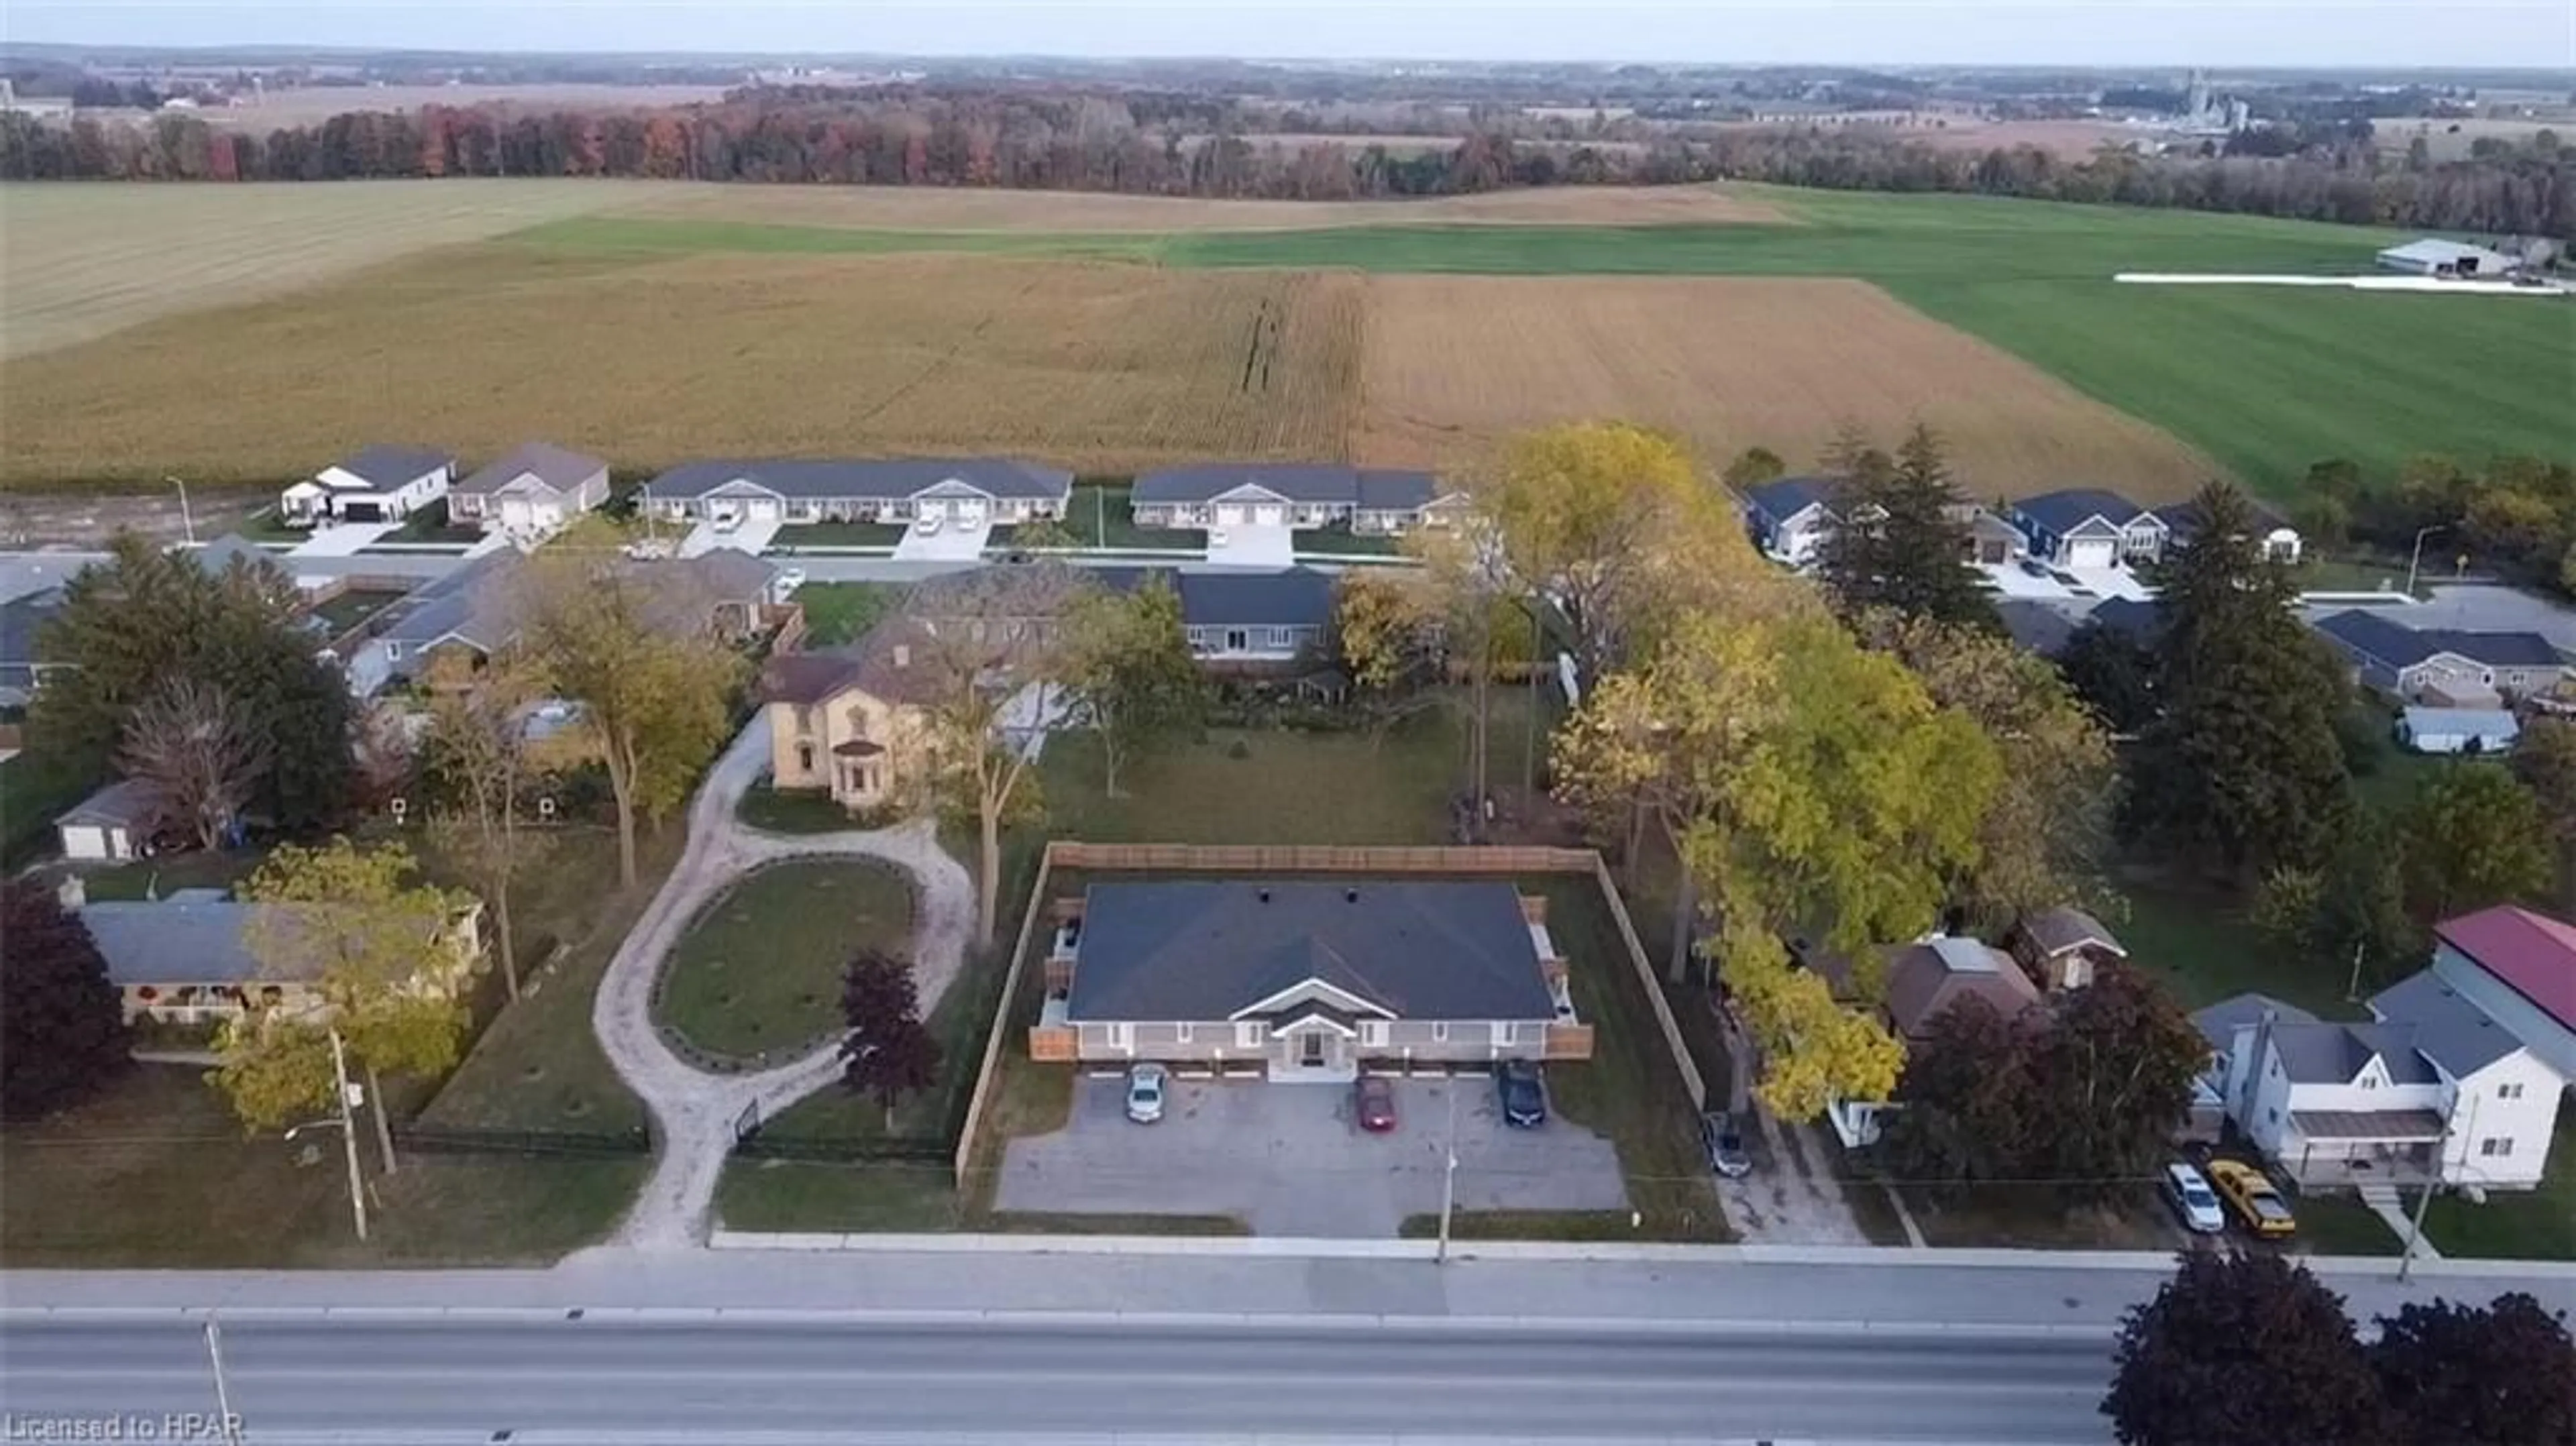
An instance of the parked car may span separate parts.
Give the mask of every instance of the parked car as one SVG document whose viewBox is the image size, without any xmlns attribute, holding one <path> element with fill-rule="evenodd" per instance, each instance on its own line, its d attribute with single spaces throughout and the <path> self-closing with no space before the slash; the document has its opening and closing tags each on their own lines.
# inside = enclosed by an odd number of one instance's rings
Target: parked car
<svg viewBox="0 0 2576 1446">
<path fill-rule="evenodd" d="M 1222 548 L 1228 545 L 1230 538 L 1227 530 L 1220 527 L 1210 527 L 1206 533 L 1208 545 L 1212 548 Z"/>
<path fill-rule="evenodd" d="M 1374 1133 L 1392 1132 L 1397 1126 L 1397 1114 L 1391 1081 L 1383 1075 L 1362 1074 L 1357 1079 L 1355 1089 L 1355 1118 L 1362 1129 Z"/>
<path fill-rule="evenodd" d="M 922 516 L 914 525 L 915 535 L 926 537 L 938 534 L 941 530 L 944 518 L 941 514 L 933 513 Z"/>
<path fill-rule="evenodd" d="M 710 522 L 711 531 L 718 534 L 731 534 L 741 527 L 743 520 L 742 515 L 729 513 L 716 516 Z"/>
<path fill-rule="evenodd" d="M 2295 1233 L 2296 1225 L 2294 1214 L 2263 1172 L 2238 1160 L 2214 1160 L 2206 1172 L 2215 1191 L 2249 1232 L 2261 1238 L 2287 1238 Z"/>
<path fill-rule="evenodd" d="M 2050 579 L 2053 575 L 2050 568 L 2044 563 L 2037 559 L 2025 557 L 2019 561 L 2020 570 L 2027 575 L 2044 580 Z"/>
<path fill-rule="evenodd" d="M 1529 1061 L 1512 1060 L 1499 1063 L 1494 1070 L 1500 1107 L 1506 1124 L 1516 1128 L 1535 1128 L 1544 1124 L 1547 1117 L 1547 1107 L 1539 1068 Z"/>
<path fill-rule="evenodd" d="M 2200 1170 L 2191 1163 L 2176 1161 L 2165 1168 L 2160 1191 L 2184 1228 L 2199 1234 L 2214 1234 L 2224 1230 L 2225 1218 L 2219 1201 Z"/>
<path fill-rule="evenodd" d="M 1162 1064 L 1140 1063 L 1131 1068 L 1128 1075 L 1125 1099 L 1125 1113 L 1131 1121 L 1142 1124 L 1155 1124 L 1164 1117 L 1168 1094 L 1169 1072 Z"/>
<path fill-rule="evenodd" d="M 1730 1179 L 1743 1177 L 1751 1172 L 1752 1162 L 1745 1149 L 1741 1133 L 1728 1112 L 1712 1111 L 1700 1115 L 1700 1131 L 1704 1152 L 1713 1171 L 1718 1175 Z"/>
</svg>

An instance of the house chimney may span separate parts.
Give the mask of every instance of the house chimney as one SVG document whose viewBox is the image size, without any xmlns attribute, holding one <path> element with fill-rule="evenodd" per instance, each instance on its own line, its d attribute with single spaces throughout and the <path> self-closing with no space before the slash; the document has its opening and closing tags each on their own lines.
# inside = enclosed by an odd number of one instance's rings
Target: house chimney
<svg viewBox="0 0 2576 1446">
<path fill-rule="evenodd" d="M 78 913 L 85 907 L 86 899 L 85 881 L 78 873 L 67 873 L 58 886 L 57 895 L 59 903 L 63 910 L 70 913 Z"/>
</svg>

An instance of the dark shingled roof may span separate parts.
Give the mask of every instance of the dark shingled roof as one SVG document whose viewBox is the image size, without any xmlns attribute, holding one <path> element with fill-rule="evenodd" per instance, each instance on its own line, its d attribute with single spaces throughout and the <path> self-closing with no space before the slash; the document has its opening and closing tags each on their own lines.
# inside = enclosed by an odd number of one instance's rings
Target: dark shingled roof
<svg viewBox="0 0 2576 1446">
<path fill-rule="evenodd" d="M 2458 1079 L 2464 1079 L 2524 1047 L 2519 1039 L 2428 969 L 2418 972 L 2370 999 L 2370 1010 L 2389 1025 L 2411 1028 L 2414 1046 Z"/>
<path fill-rule="evenodd" d="M 2414 629 L 2367 609 L 2348 609 L 2320 619 L 2313 626 L 2357 652 L 2395 668 L 2413 667 L 2440 653 L 2449 653 L 2489 666 L 2560 666 L 2564 661 L 2544 636 L 2531 632 L 2486 632 L 2440 629 Z"/>
<path fill-rule="evenodd" d="M 2249 992 L 2233 996 L 2194 1012 L 2191 1017 L 2204 1036 L 2219 1050 L 2230 1049 L 2236 1032 L 2241 1028 L 2259 1025 L 2265 1012 L 2273 1013 L 2277 1024 L 2316 1024 L 2316 1017 L 2303 1009 L 2259 992 Z"/>
<path fill-rule="evenodd" d="M 392 490 L 412 482 L 442 467 L 452 467 L 454 460 L 451 454 L 434 449 L 380 444 L 365 447 L 353 456 L 335 464 L 337 469 L 358 477 L 375 490 Z"/>
<path fill-rule="evenodd" d="M 188 555 L 200 569 L 210 574 L 221 575 L 237 562 L 256 573 L 268 573 L 282 579 L 292 578 L 290 570 L 276 555 L 236 534 L 227 534 Z"/>
<path fill-rule="evenodd" d="M 1810 506 L 1822 506 L 1830 513 L 1834 506 L 1835 494 L 1842 485 L 1842 479 L 1830 476 L 1811 475 L 1782 478 L 1745 488 L 1743 494 L 1751 509 L 1776 522 L 1784 522 Z"/>
<path fill-rule="evenodd" d="M 2271 1041 L 2293 1083 L 2350 1083 L 2373 1056 L 2381 1059 L 2393 1084 L 2432 1083 L 2439 1075 L 2417 1047 L 2415 1029 L 2393 1024 L 2350 1024 L 2322 1021 L 2305 1011 L 2256 992 L 2234 996 L 2192 1014 L 2193 1021 L 2216 1048 L 2229 1049 L 2238 1031 L 2259 1027 L 2266 1010 L 2274 1014 Z"/>
<path fill-rule="evenodd" d="M 2197 536 L 2202 526 L 2202 511 L 2196 500 L 2154 509 L 2156 515 L 2165 522 L 2176 540 L 2187 542 Z M 2290 525 L 2281 516 L 2248 501 L 2248 512 L 2261 536 L 2286 528 Z"/>
<path fill-rule="evenodd" d="M 2008 597 L 1996 599 L 1995 607 L 2008 635 L 2018 646 L 2044 657 L 2054 657 L 2064 650 L 2079 625 L 2078 618 L 2064 608 L 2046 600 Z"/>
<path fill-rule="evenodd" d="M 1555 1007 L 1514 885 L 1505 881 L 1365 881 L 1202 881 L 1094 883 L 1088 891 L 1068 1016 L 1077 1020 L 1219 1021 L 1312 978 L 1402 1018 L 1438 1020 L 1551 1019 Z"/>
<path fill-rule="evenodd" d="M 542 442 L 528 442 L 454 484 L 452 491 L 470 494 L 491 493 L 527 474 L 557 493 L 571 490 L 606 468 L 605 461 Z"/>
<path fill-rule="evenodd" d="M 1965 998 L 1982 998 L 2007 1018 L 2039 1003 L 2038 989 L 2015 961 L 1975 939 L 1946 936 L 1908 946 L 1891 957 L 1887 973 L 1886 1010 L 1897 1034 L 1920 1039 L 1940 1015 Z"/>
<path fill-rule="evenodd" d="M 1363 510 L 1415 510 L 1430 504 L 1439 492 L 1436 476 L 1426 471 L 1354 468 L 1335 464 L 1282 464 L 1239 463 L 1201 465 L 1160 470 L 1137 477 L 1131 498 L 1138 503 L 1203 503 L 1241 486 L 1258 486 L 1294 503 L 1347 504 Z"/>
<path fill-rule="evenodd" d="M 2080 947 L 2093 946 L 2124 958 L 2128 953 L 2107 927 L 2087 912 L 2070 907 L 2057 907 L 2024 919 L 2021 926 L 2024 932 L 2044 954 L 2053 955 Z"/>
<path fill-rule="evenodd" d="M 118 826 L 136 828 L 156 820 L 166 811 L 160 793 L 149 784 L 135 779 L 120 779 L 103 786 L 57 818 L 57 824 Z"/>
<path fill-rule="evenodd" d="M 0 664 L 27 666 L 38 660 L 37 644 L 42 628 L 62 607 L 65 593 L 59 586 L 9 600 L 0 606 Z"/>
<path fill-rule="evenodd" d="M 733 481 L 742 479 L 784 497 L 811 499 L 898 499 L 912 497 L 947 481 L 957 481 L 996 498 L 1063 498 L 1070 493 L 1072 473 L 1003 458 L 909 458 L 905 459 L 723 459 L 692 462 L 662 473 L 645 486 L 644 496 L 659 500 L 694 498 L 716 490 Z"/>
<path fill-rule="evenodd" d="M 2080 488 L 2055 491 L 2013 502 L 2014 509 L 2052 532 L 2062 536 L 2092 517 L 2098 516 L 2114 526 L 2124 527 L 2145 513 L 2145 509 L 2116 493 L 2101 489 Z"/>
<path fill-rule="evenodd" d="M 2153 645 L 2161 635 L 2165 626 L 2164 609 L 2159 601 L 2119 597 L 2102 600 L 2088 615 L 2086 621 L 2100 624 L 2107 630 L 2119 633 L 2141 645 Z"/>
</svg>

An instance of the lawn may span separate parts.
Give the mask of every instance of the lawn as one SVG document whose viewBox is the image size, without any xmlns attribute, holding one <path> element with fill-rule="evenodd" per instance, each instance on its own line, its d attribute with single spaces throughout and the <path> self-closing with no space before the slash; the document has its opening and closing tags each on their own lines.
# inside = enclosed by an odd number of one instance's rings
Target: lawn
<svg viewBox="0 0 2576 1446">
<path fill-rule="evenodd" d="M 2522 1193 L 2491 1193 L 2482 1205 L 2454 1195 L 2438 1195 L 2427 1209 L 2424 1231 L 2435 1247 L 2450 1257 L 2576 1260 L 2576 1115 L 2563 1102 L 2540 1189 Z"/>
<path fill-rule="evenodd" d="M 231 889 L 260 866 L 267 856 L 265 849 L 249 849 L 171 853 L 104 868 L 80 870 L 86 897 L 94 901 L 155 899 L 183 889 Z"/>
<path fill-rule="evenodd" d="M 8 1180 L 8 1209 L 0 1214 L 0 1263 L 14 1269 L 52 1266 L 188 1268 L 356 1267 L 401 1264 L 526 1264 L 550 1261 L 602 1234 L 632 1197 L 649 1163 L 642 1158 L 581 1159 L 411 1154 L 394 1177 L 369 1177 L 380 1199 L 366 1246 L 354 1241 L 337 1143 L 326 1137 L 316 1159 L 273 1134 L 250 1139 L 194 1066 L 136 1066 L 103 1096 L 60 1117 L 0 1133 L 0 1176 Z"/>
<path fill-rule="evenodd" d="M 737 807 L 737 817 L 745 825 L 777 833 L 806 834 L 846 831 L 858 826 L 851 814 L 822 789 L 778 789 L 764 782 L 746 790 Z"/>
<path fill-rule="evenodd" d="M 831 647 L 855 640 L 882 618 L 903 595 L 906 589 L 898 584 L 860 582 L 809 582 L 796 590 L 793 601 L 804 610 L 810 646 Z"/>
<path fill-rule="evenodd" d="M 1356 533 L 1344 528 L 1323 528 L 1294 532 L 1294 551 L 1301 553 L 1344 555 L 1359 557 L 1389 557 L 1402 555 L 1403 548 L 1399 539 L 1390 535 Z"/>
<path fill-rule="evenodd" d="M 400 528 L 378 539 L 378 543 L 469 545 L 481 541 L 485 534 L 480 524 L 454 523 L 449 520 L 447 503 L 441 499 L 409 516 Z"/>
<path fill-rule="evenodd" d="M 2329 1019 L 2362 1019 L 2367 1012 L 2345 998 L 2348 972 L 2293 956 L 2268 945 L 2245 915 L 2240 897 L 2194 884 L 2161 872 L 2128 874 L 2118 881 L 2130 907 L 2126 920 L 2109 921 L 2134 960 L 2172 988 L 2186 1009 L 2197 1009 L 2245 991 L 2261 991 Z M 2363 996 L 2394 980 L 2362 979 Z"/>
<path fill-rule="evenodd" d="M 605 968 L 678 859 L 686 831 L 676 822 L 660 830 L 645 830 L 639 841 L 639 880 L 631 889 L 618 887 L 615 836 L 602 828 L 560 829 L 557 851 L 514 892 L 514 918 L 524 997 L 502 1009 L 420 1118 L 422 1124 L 447 1127 L 618 1131 L 645 1126 L 643 1105 L 619 1079 L 596 1041 L 591 1018 L 593 998 Z"/>
<path fill-rule="evenodd" d="M 826 521 L 782 526 L 774 544 L 774 551 L 792 553 L 801 548 L 838 547 L 893 549 L 907 532 L 907 525 L 854 521 Z"/>
<path fill-rule="evenodd" d="M 1131 485 L 1126 482 L 1077 482 L 1069 495 L 1063 526 L 1082 547 L 1139 550 L 1203 550 L 1207 541 L 1203 529 L 1142 528 L 1133 521 Z M 1005 548 L 1012 544 L 1019 529 L 1007 524 L 992 528 L 990 545 Z"/>
<path fill-rule="evenodd" d="M 655 1020 L 702 1053 L 764 1064 L 803 1053 L 840 1028 L 839 976 L 852 955 L 866 948 L 909 959 L 914 908 L 910 878 L 881 864 L 849 858 L 774 863 L 740 880 L 706 907 L 680 940 L 664 967 L 654 1003 Z"/>
</svg>

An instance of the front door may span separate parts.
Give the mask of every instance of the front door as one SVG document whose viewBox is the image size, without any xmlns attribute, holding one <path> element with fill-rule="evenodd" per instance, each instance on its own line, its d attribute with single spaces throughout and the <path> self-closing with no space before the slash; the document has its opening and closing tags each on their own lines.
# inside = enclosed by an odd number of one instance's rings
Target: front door
<svg viewBox="0 0 2576 1446">
<path fill-rule="evenodd" d="M 1323 1068 L 1326 1062 L 1326 1037 L 1321 1031 L 1309 1030 L 1301 1036 L 1299 1063 L 1301 1068 L 1316 1069 Z"/>
</svg>

